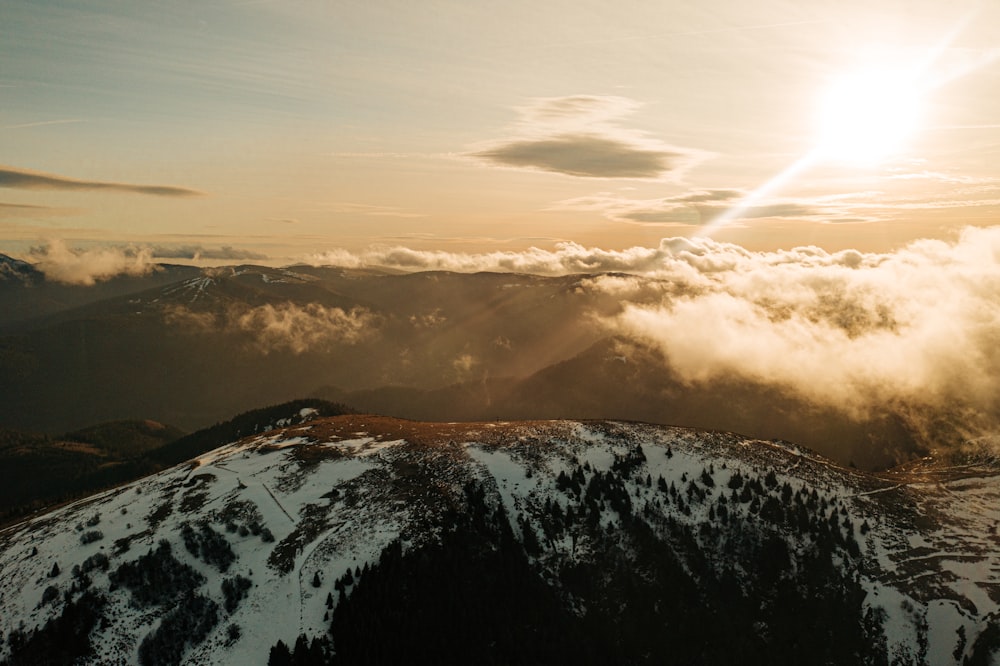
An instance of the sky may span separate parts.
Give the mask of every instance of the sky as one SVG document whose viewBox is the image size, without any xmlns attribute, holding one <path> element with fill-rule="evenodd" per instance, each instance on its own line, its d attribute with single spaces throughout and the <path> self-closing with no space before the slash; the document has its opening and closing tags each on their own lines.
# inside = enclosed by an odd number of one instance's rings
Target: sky
<svg viewBox="0 0 1000 666">
<path fill-rule="evenodd" d="M 814 245 L 826 251 L 889 252 L 926 238 L 957 242 L 966 227 L 997 225 L 1000 195 L 1000 50 L 995 40 L 1000 4 L 986 1 L 777 0 L 464 2 L 203 0 L 151 2 L 3 0 L 0 11 L 0 252 L 25 258 L 126 247 L 128 256 L 206 262 L 351 261 L 405 250 L 470 255 L 659 248 L 664 238 L 705 238 L 763 253 Z"/>
</svg>

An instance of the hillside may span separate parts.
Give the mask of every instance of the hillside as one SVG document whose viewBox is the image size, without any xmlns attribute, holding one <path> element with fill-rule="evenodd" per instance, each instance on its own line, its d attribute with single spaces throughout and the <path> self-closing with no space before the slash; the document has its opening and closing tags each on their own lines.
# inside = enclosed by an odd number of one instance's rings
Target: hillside
<svg viewBox="0 0 1000 666">
<path fill-rule="evenodd" d="M 791 445 L 722 433 L 609 421 L 434 424 L 358 415 L 317 418 L 304 409 L 304 422 L 243 438 L 172 468 L 0 532 L 0 657 L 13 665 L 82 656 L 79 663 L 277 663 L 291 655 L 300 663 L 386 663 L 433 660 L 463 663 L 733 663 L 867 663 L 986 664 L 1000 652 L 1000 560 L 995 508 L 1000 492 L 999 470 L 987 465 L 942 466 L 929 460 L 887 476 L 850 470 Z"/>
<path fill-rule="evenodd" d="M 156 470 L 139 462 L 143 454 L 175 440 L 184 433 L 176 429 L 153 421 L 118 421 L 98 425 L 56 437 L 0 429 L 0 523 L 50 504 L 82 496 Z"/>
<path fill-rule="evenodd" d="M 303 409 L 308 409 L 311 415 L 331 416 L 352 411 L 342 405 L 314 399 L 306 399 L 246 411 L 230 419 L 194 433 L 186 434 L 176 428 L 153 421 L 117 421 L 98 424 L 56 437 L 0 429 L 0 525 L 50 505 L 75 499 L 148 475 L 247 435 L 298 422 Z"/>
</svg>

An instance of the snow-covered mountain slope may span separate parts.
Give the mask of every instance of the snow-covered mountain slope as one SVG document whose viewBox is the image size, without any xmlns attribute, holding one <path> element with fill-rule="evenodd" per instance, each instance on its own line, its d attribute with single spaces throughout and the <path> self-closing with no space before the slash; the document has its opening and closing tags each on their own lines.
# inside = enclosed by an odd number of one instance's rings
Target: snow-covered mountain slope
<svg viewBox="0 0 1000 666">
<path fill-rule="evenodd" d="M 551 422 L 434 424 L 352 415 L 307 421 L 235 442 L 182 465 L 11 527 L 0 535 L 0 659 L 15 663 L 69 662 L 73 653 L 92 664 L 226 663 L 263 664 L 287 646 L 301 663 L 391 662 L 394 654 L 430 658 L 446 644 L 453 662 L 488 657 L 486 663 L 583 661 L 707 663 L 986 663 L 1000 655 L 1000 539 L 997 534 L 1000 473 L 991 467 L 918 468 L 880 477 L 844 468 L 796 447 L 720 433 L 619 422 Z"/>
<path fill-rule="evenodd" d="M 0 283 L 11 282 L 29 285 L 42 279 L 41 273 L 30 264 L 21 260 L 16 259 L 0 253 Z"/>
</svg>

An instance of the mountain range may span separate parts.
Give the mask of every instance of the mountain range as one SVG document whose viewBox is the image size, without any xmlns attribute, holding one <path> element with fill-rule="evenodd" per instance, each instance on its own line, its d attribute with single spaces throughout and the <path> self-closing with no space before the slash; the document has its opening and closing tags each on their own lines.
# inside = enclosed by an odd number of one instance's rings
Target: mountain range
<svg viewBox="0 0 1000 666">
<path fill-rule="evenodd" d="M 547 277 L 514 274 L 429 272 L 406 274 L 370 270 L 299 266 L 278 269 L 251 265 L 208 269 L 163 265 L 143 276 L 122 276 L 86 287 L 47 282 L 32 266 L 9 259 L 0 284 L 0 304 L 6 312 L 0 325 L 0 372 L 6 388 L 0 407 L 0 426 L 54 435 L 108 421 L 149 419 L 194 432 L 250 407 L 312 396 L 351 405 L 361 410 L 423 420 L 610 418 L 730 430 L 752 436 L 796 441 L 844 463 L 869 469 L 886 468 L 927 452 L 936 440 L 895 410 L 887 409 L 861 417 L 818 405 L 772 385 L 735 376 L 698 384 L 684 381 L 658 351 L 605 325 L 625 306 L 614 292 L 599 288 L 590 274 Z M 651 303 L 674 286 L 648 277 L 644 288 Z"/>
</svg>

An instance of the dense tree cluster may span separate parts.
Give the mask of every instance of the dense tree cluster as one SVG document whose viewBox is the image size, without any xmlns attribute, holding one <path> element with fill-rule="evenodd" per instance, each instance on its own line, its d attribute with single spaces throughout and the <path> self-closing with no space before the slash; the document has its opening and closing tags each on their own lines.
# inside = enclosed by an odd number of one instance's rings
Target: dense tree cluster
<svg viewBox="0 0 1000 666">
<path fill-rule="evenodd" d="M 645 473 L 645 456 L 638 446 L 615 458 L 610 471 L 577 464 L 556 477 L 557 495 L 527 508 L 514 519 L 520 543 L 502 506 L 494 506 L 481 484 L 466 487 L 467 512 L 451 517 L 439 542 L 406 552 L 398 541 L 389 546 L 375 565 L 356 576 L 349 571 L 335 580 L 339 598 L 330 624 L 335 653 L 325 663 L 393 663 L 426 659 L 464 663 L 732 663 L 788 664 L 811 663 L 886 664 L 882 615 L 862 612 L 864 593 L 856 581 L 854 525 L 837 499 L 780 483 L 775 473 L 717 472 L 713 466 L 669 482 Z M 293 663 L 295 652 L 280 644 L 271 651 L 271 664 Z M 394 641 L 372 641 L 368 636 L 393 635 Z M 572 556 L 585 542 L 587 557 Z"/>
<path fill-rule="evenodd" d="M 80 659 L 95 656 L 89 637 L 102 616 L 106 601 L 103 596 L 87 591 L 75 600 L 65 604 L 60 615 L 47 621 L 39 630 L 29 633 L 15 629 L 7 638 L 11 655 L 1 666 L 37 666 L 43 664 L 65 664 L 78 663 Z"/>
<path fill-rule="evenodd" d="M 158 627 L 144 638 L 139 647 L 139 661 L 142 666 L 175 666 L 182 663 L 183 653 L 189 645 L 196 645 L 203 641 L 217 624 L 219 619 L 218 606 L 214 600 L 188 591 L 163 618 Z"/>
<path fill-rule="evenodd" d="M 248 590 L 252 587 L 252 583 L 250 579 L 240 575 L 236 575 L 235 577 L 223 580 L 221 587 L 224 599 L 224 607 L 227 613 L 232 614 L 237 608 L 242 600 L 247 596 Z"/>
<path fill-rule="evenodd" d="M 103 539 L 104 535 L 102 531 L 98 530 L 89 530 L 80 534 L 80 540 L 81 544 L 86 545 Z"/>
<path fill-rule="evenodd" d="M 224 536 L 214 530 L 207 521 L 201 521 L 196 529 L 186 522 L 182 525 L 181 533 L 186 549 L 194 556 L 201 559 L 208 564 L 216 567 L 220 572 L 225 573 L 236 558 L 231 546 Z"/>
<path fill-rule="evenodd" d="M 332 662 L 332 652 L 329 639 L 325 637 L 314 637 L 311 641 L 302 633 L 296 641 L 294 646 L 291 650 L 284 642 L 279 640 L 276 645 L 272 647 L 269 653 L 268 666 L 323 666 Z"/>
<path fill-rule="evenodd" d="M 204 582 L 204 577 L 188 565 L 180 562 L 174 556 L 169 542 L 163 539 L 156 549 L 149 551 L 134 561 L 124 563 L 111 573 L 109 577 L 113 586 L 122 586 L 131 590 L 133 602 L 141 607 L 157 605 L 167 606 L 175 602 L 177 598 L 189 595 Z"/>
<path fill-rule="evenodd" d="M 342 596 L 333 613 L 331 630 L 336 653 L 329 663 L 465 663 L 488 664 L 531 663 L 565 663 L 584 656 L 586 649 L 580 629 L 551 588 L 532 569 L 513 534 L 504 510 L 488 507 L 482 487 L 468 487 L 469 512 L 450 517 L 451 529 L 435 544 L 405 554 L 399 541 L 393 542 L 370 569 L 355 579 L 349 596 Z M 373 636 L 393 636 L 393 640 L 371 640 Z"/>
</svg>

